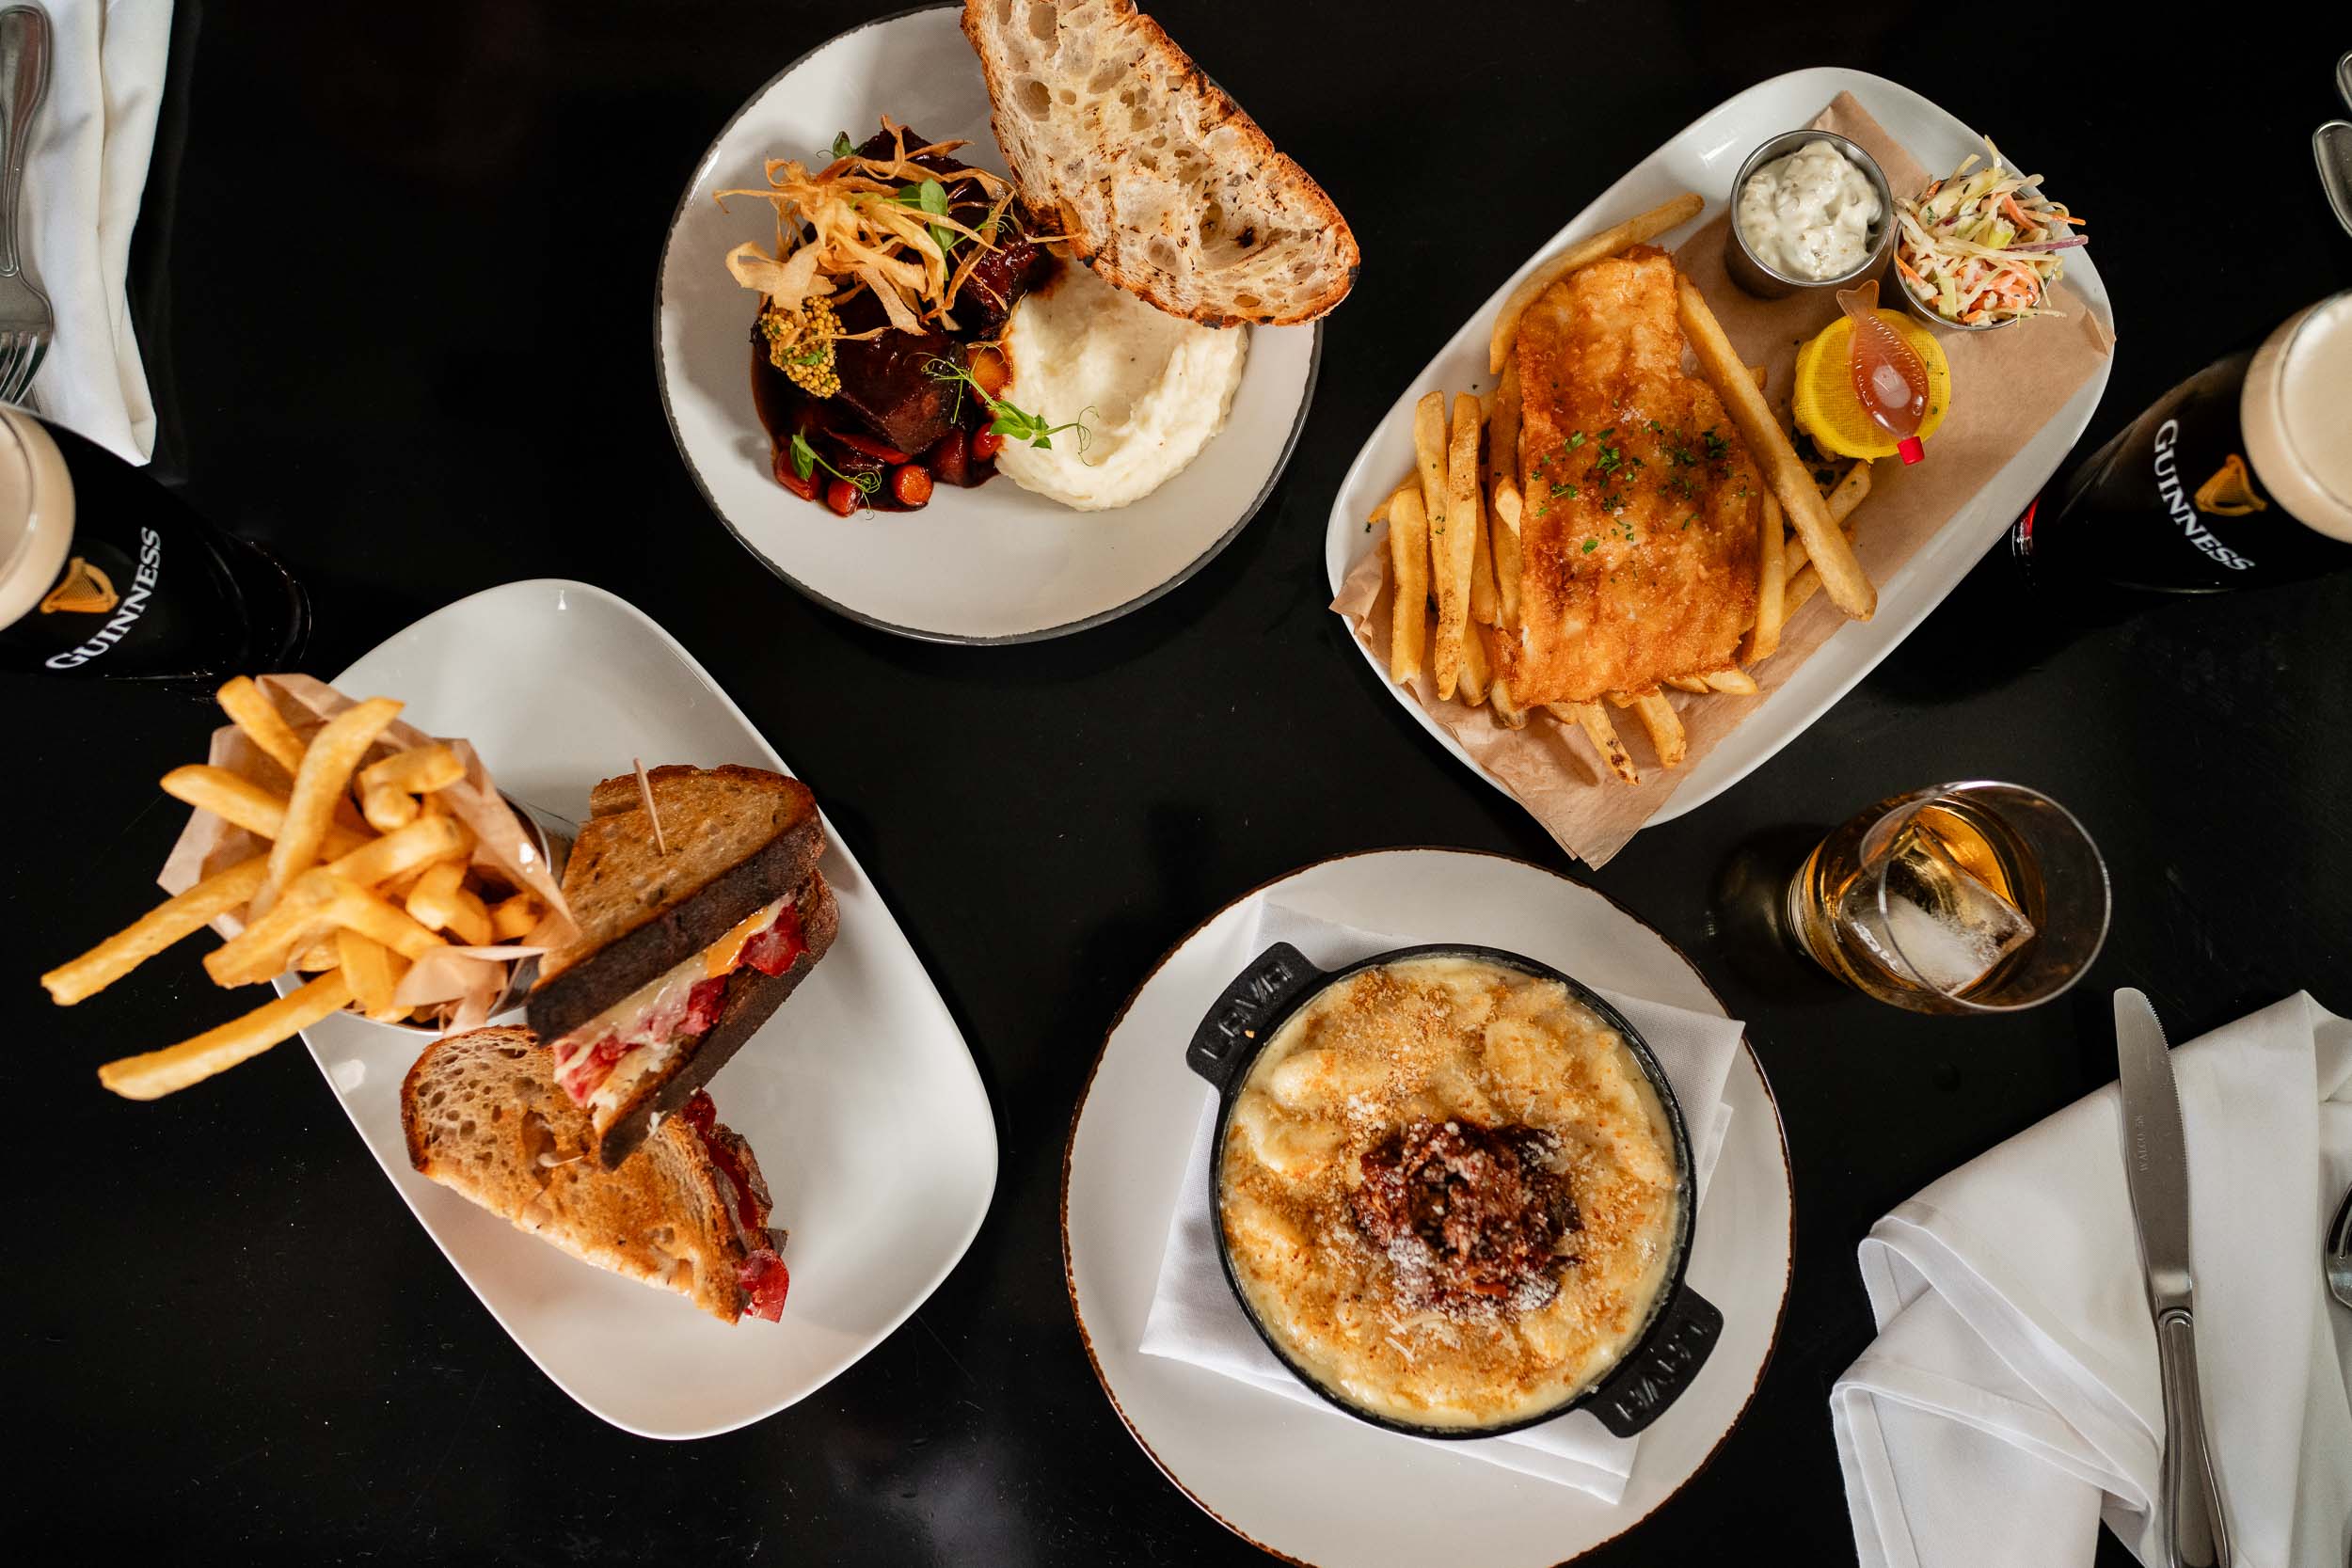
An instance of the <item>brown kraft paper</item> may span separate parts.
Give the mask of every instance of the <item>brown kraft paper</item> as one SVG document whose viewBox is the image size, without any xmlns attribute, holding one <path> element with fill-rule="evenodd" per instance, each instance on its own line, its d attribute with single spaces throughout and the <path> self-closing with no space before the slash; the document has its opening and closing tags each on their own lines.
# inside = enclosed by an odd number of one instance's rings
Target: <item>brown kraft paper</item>
<svg viewBox="0 0 2352 1568">
<path fill-rule="evenodd" d="M 2112 353 L 2113 337 L 2060 281 L 2049 291 L 2050 315 L 1992 333 L 1939 333 L 1953 377 L 1953 406 L 1929 445 L 1930 459 L 1911 468 L 1890 460 L 1873 465 L 1871 492 L 1854 514 L 1855 553 L 1872 583 L 1883 586 L 2058 412 Z M 1522 804 L 1567 852 L 1596 867 L 1609 860 L 1666 803 L 1692 767 L 1825 643 L 1845 622 L 1826 594 L 1816 594 L 1786 626 L 1777 652 L 1748 669 L 1761 689 L 1757 697 L 1666 691 L 1687 732 L 1689 759 L 1673 772 L 1659 768 L 1636 715 L 1622 709 L 1610 714 L 1643 776 L 1630 786 L 1612 778 L 1581 730 L 1537 711 L 1520 732 L 1501 725 L 1486 707 L 1438 700 L 1426 671 L 1413 685 L 1414 698 L 1486 773 Z M 1747 363 L 1768 367 L 1767 389 L 1785 427 L 1796 350 L 1840 313 L 1830 297 L 1752 298 L 1727 278 L 1723 257 L 1728 212 L 1721 211 L 1675 253 L 1677 266 L 1700 291 Z M 1386 671 L 1392 597 L 1384 528 L 1348 573 L 1331 605 Z M 1898 195 L 1915 193 L 1932 177 L 1849 95 L 1843 92 L 1809 124 L 1846 135 L 1874 156 Z M 1881 298 L 1897 305 L 1891 267 Z M 1598 214 L 1595 228 L 1633 214 Z M 1729 192 L 1701 192 L 1721 207 Z"/>
</svg>

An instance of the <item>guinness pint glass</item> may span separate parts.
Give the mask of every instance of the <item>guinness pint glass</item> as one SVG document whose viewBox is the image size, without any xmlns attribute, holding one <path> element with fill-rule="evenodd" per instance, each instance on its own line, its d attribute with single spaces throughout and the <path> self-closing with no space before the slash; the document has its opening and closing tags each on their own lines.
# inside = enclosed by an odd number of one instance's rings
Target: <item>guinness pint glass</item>
<svg viewBox="0 0 2352 1568">
<path fill-rule="evenodd" d="M 265 551 L 219 531 L 135 468 L 69 431 L 52 430 L 21 409 L 0 405 L 0 669 L 87 678 L 204 679 L 286 666 L 308 632 L 308 602 L 298 584 Z"/>
<path fill-rule="evenodd" d="M 2056 497 L 2043 496 L 2011 530 L 2011 550 L 2041 575 L 2087 577 L 2157 591 L 2200 593 L 2289 580 L 2352 566 L 2352 291 L 2322 300 L 2281 324 L 2259 347 L 2219 360 L 2175 388 L 2079 467 Z"/>
</svg>

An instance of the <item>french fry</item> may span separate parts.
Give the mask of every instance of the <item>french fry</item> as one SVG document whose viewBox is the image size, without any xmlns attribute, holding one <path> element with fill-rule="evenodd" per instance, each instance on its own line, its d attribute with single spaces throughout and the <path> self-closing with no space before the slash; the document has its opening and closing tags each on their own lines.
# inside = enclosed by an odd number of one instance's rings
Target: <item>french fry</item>
<svg viewBox="0 0 2352 1568">
<path fill-rule="evenodd" d="M 1777 648 L 1787 613 L 1786 594 L 1788 570 L 1784 515 L 1776 499 L 1767 494 L 1759 509 L 1759 563 L 1756 616 L 1741 656 L 1749 663 L 1771 656 Z"/>
<path fill-rule="evenodd" d="M 1739 695 L 1756 695 L 1760 689 L 1754 677 L 1736 666 L 1709 673 L 1703 678 L 1704 689 L 1722 693 Z"/>
<path fill-rule="evenodd" d="M 329 919 L 337 927 L 356 930 L 411 960 L 437 947 L 446 945 L 442 938 L 371 891 L 339 880 L 333 900 L 329 906 Z"/>
<path fill-rule="evenodd" d="M 201 810 L 209 811 L 233 826 L 272 841 L 280 834 L 287 801 L 268 789 L 225 768 L 204 765 L 187 765 L 169 770 L 159 783 L 166 793 Z M 327 844 L 330 853 L 344 853 L 365 842 L 365 835 L 335 824 L 328 831 Z"/>
<path fill-rule="evenodd" d="M 1419 480 L 1426 519 L 1433 529 L 1443 522 L 1447 505 L 1446 463 L 1448 456 L 1445 394 L 1441 391 L 1431 391 L 1417 402 L 1413 431 L 1416 454 L 1416 473 Z"/>
<path fill-rule="evenodd" d="M 407 964 L 388 948 L 355 930 L 345 927 L 337 929 L 335 939 L 341 967 L 350 983 L 354 1000 L 364 1015 L 379 1022 L 395 1022 L 407 1011 L 392 1002 L 393 991 Z"/>
<path fill-rule="evenodd" d="M 123 930 L 104 940 L 81 956 L 42 974 L 41 981 L 58 1006 L 72 1006 L 104 989 L 145 961 L 224 913 L 248 903 L 266 872 L 266 856 L 256 856 L 219 871 L 167 900 Z"/>
<path fill-rule="evenodd" d="M 1520 393 L 1516 357 L 1504 369 L 1487 421 L 1486 463 L 1490 492 L 1488 535 L 1496 592 L 1496 614 L 1492 624 L 1509 630 L 1518 628 L 1522 564 L 1520 527 L 1522 500 L 1518 486 L 1518 438 L 1520 422 Z"/>
<path fill-rule="evenodd" d="M 1484 503 L 1485 485 L 1481 465 L 1484 410 L 1477 397 L 1462 393 L 1456 397 L 1449 451 L 1448 488 L 1448 525 L 1467 528 L 1471 535 L 1469 611 L 1470 621 L 1481 626 L 1493 626 L 1497 613 L 1497 592 Z"/>
<path fill-rule="evenodd" d="M 1609 770 L 1627 784 L 1639 784 L 1640 776 L 1600 702 L 1584 702 L 1546 705 L 1547 710 L 1556 718 L 1580 726 L 1596 748 Z"/>
<path fill-rule="evenodd" d="M 1799 534 L 1834 601 L 1851 618 L 1867 621 L 1875 610 L 1875 591 L 1829 514 L 1811 478 L 1702 295 L 1687 277 L 1678 279 L 1678 319 L 1706 379 L 1717 393 Z"/>
<path fill-rule="evenodd" d="M 262 982 L 290 967 L 295 955 L 330 927 L 327 913 L 338 884 L 331 875 L 321 871 L 299 878 L 268 911 L 251 918 L 240 933 L 203 957 L 203 966 L 215 984 L 226 987 Z"/>
<path fill-rule="evenodd" d="M 542 912 L 535 899 L 528 893 L 517 893 L 488 909 L 493 939 L 499 942 L 510 942 L 525 936 L 536 927 L 542 917 Z"/>
<path fill-rule="evenodd" d="M 1528 308 L 1550 286 L 1576 270 L 1638 244 L 1645 243 L 1697 216 L 1704 204 L 1697 193 L 1685 193 L 1665 203 L 1572 245 L 1539 267 L 1515 289 L 1500 311 L 1490 340 L 1489 372 L 1500 373 L 1508 358 L 1520 318 Z"/>
<path fill-rule="evenodd" d="M 1825 509 L 1835 522 L 1843 527 L 1871 490 L 1873 467 L 1868 461 L 1859 461 L 1851 467 L 1824 500 Z"/>
<path fill-rule="evenodd" d="M 1430 525 L 1433 570 L 1438 591 L 1438 631 L 1432 662 L 1438 697 L 1450 698 L 1458 680 L 1469 626 L 1472 624 L 1473 583 L 1479 517 L 1476 457 L 1478 408 L 1475 397 L 1461 393 L 1454 404 L 1454 418 L 1446 470 L 1447 485 L 1442 522 L 1433 512 Z"/>
<path fill-rule="evenodd" d="M 335 808 L 343 798 L 353 773 L 380 733 L 401 712 L 401 702 L 380 697 L 359 702 L 326 722 L 305 753 L 287 801 L 283 825 L 270 850 L 268 877 L 255 903 L 264 910 L 294 879 L 320 860 L 323 847 L 330 858 L 340 853 L 326 844 Z"/>
<path fill-rule="evenodd" d="M 1484 634 L 1486 627 L 1473 624 L 1468 630 L 1463 646 L 1463 656 L 1456 693 L 1457 698 L 1469 706 L 1479 706 L 1486 703 L 1491 673 L 1487 649 Z"/>
<path fill-rule="evenodd" d="M 416 820 L 421 809 L 416 798 L 401 789 L 363 784 L 361 799 L 362 811 L 367 822 L 380 833 L 391 833 Z"/>
<path fill-rule="evenodd" d="M 1391 676 L 1398 685 L 1408 684 L 1421 674 L 1426 657 L 1427 605 L 1430 590 L 1430 556 L 1427 518 L 1420 492 L 1409 483 L 1393 494 L 1389 506 L 1389 543 L 1394 592 L 1390 658 Z"/>
<path fill-rule="evenodd" d="M 436 742 L 397 752 L 368 766 L 358 776 L 362 789 L 382 788 L 422 796 L 446 787 L 465 777 L 465 767 L 453 747 L 445 743 Z"/>
<path fill-rule="evenodd" d="M 1663 693 L 1654 690 L 1634 698 L 1631 705 L 1649 735 L 1662 768 L 1670 770 L 1680 766 L 1687 756 L 1687 736 L 1677 714 Z"/>
<path fill-rule="evenodd" d="M 1517 702 L 1511 691 L 1509 682 L 1498 666 L 1493 671 L 1487 687 L 1488 705 L 1495 720 L 1508 728 L 1518 730 L 1525 728 L 1529 717 L 1524 707 Z"/>
<path fill-rule="evenodd" d="M 1422 398 L 1416 407 L 1415 442 L 1431 549 L 1431 577 L 1437 610 L 1437 631 L 1429 659 L 1438 698 L 1451 699 L 1457 685 L 1465 626 L 1469 624 L 1470 570 L 1474 552 L 1468 531 L 1450 529 L 1449 518 L 1453 504 L 1449 477 L 1450 444 L 1447 434 L 1445 395 L 1435 390 Z"/>
<path fill-rule="evenodd" d="M 1677 689 L 1703 695 L 1712 689 L 1704 676 L 1684 675 L 1664 677 L 1662 683 Z"/>
<path fill-rule="evenodd" d="M 107 1063 L 99 1069 L 101 1085 L 118 1095 L 134 1100 L 154 1100 L 206 1079 L 270 1048 L 344 1006 L 353 997 L 348 976 L 339 968 L 319 975 L 294 991 L 214 1029 L 162 1050 Z"/>
<path fill-rule="evenodd" d="M 455 898 L 466 870 L 464 863 L 452 861 L 436 863 L 423 874 L 406 896 L 404 907 L 410 916 L 429 929 L 443 930 L 453 928 L 455 914 Z"/>
<path fill-rule="evenodd" d="M 326 869 L 343 879 L 364 887 L 385 883 L 417 867 L 450 859 L 463 860 L 471 850 L 471 834 L 453 816 L 421 816 L 408 826 L 371 840 L 327 863 Z"/>
<path fill-rule="evenodd" d="M 292 966 L 297 973 L 315 974 L 337 967 L 341 960 L 334 937 L 330 935 L 313 940 L 309 945 L 294 957 Z"/>
<path fill-rule="evenodd" d="M 1821 587 L 1820 576 L 1810 564 L 1790 579 L 1787 593 L 1787 613 L 1792 617 Z"/>
<path fill-rule="evenodd" d="M 259 749 L 281 766 L 290 779 L 298 768 L 306 747 L 271 701 L 251 677 L 238 676 L 226 683 L 216 694 L 216 701 L 230 719 Z"/>
</svg>

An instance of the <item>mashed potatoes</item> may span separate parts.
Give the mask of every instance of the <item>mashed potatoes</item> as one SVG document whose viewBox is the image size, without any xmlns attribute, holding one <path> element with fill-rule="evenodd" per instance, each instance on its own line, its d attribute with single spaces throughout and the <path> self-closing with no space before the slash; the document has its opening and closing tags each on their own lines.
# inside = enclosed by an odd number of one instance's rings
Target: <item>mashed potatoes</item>
<svg viewBox="0 0 2352 1568">
<path fill-rule="evenodd" d="M 1052 426 L 1080 420 L 1089 434 L 1065 430 L 1045 449 L 1009 439 L 997 456 L 998 468 L 1022 487 L 1084 512 L 1123 507 L 1152 493 L 1191 462 L 1223 425 L 1245 366 L 1248 328 L 1211 329 L 1166 313 L 1103 281 L 1083 265 L 1067 265 L 1052 283 L 1021 298 L 1006 325 L 1002 341 L 1014 376 L 1004 398 Z"/>
</svg>

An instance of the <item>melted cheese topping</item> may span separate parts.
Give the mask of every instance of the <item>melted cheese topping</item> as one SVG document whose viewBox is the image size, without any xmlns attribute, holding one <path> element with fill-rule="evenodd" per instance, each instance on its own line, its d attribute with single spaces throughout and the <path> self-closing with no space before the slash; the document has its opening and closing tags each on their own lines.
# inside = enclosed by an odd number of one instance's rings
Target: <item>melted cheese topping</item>
<svg viewBox="0 0 2352 1568">
<path fill-rule="evenodd" d="M 594 1110 L 611 1111 L 626 1102 L 637 1083 L 664 1067 L 684 1042 L 668 1037 L 668 1028 L 656 1028 L 664 1020 L 676 1018 L 696 984 L 729 974 L 739 962 L 743 946 L 794 900 L 790 894 L 761 908 L 707 948 L 686 959 L 558 1039 L 553 1046 L 559 1084 L 567 1080 L 573 1062 L 608 1037 L 617 1037 L 628 1049 L 586 1102 Z"/>
<path fill-rule="evenodd" d="M 1318 996 L 1285 1024 L 1254 1063 L 1232 1112 L 1220 1159 L 1220 1215 L 1237 1277 L 1261 1320 L 1297 1364 L 1346 1402 L 1392 1419 L 1443 1428 L 1499 1425 L 1559 1406 L 1608 1372 L 1645 1325 L 1672 1262 L 1680 1195 L 1672 1127 L 1638 1060 L 1619 1035 L 1555 983 L 1471 958 L 1427 957 L 1366 971 Z M 1367 1150 L 1419 1117 L 1532 1127 L 1553 1134 L 1582 1227 L 1567 1234 L 1558 1296 L 1534 1310 L 1466 1316 L 1402 1306 L 1389 1255 L 1374 1248 L 1355 1224 L 1350 1204 Z"/>
</svg>

